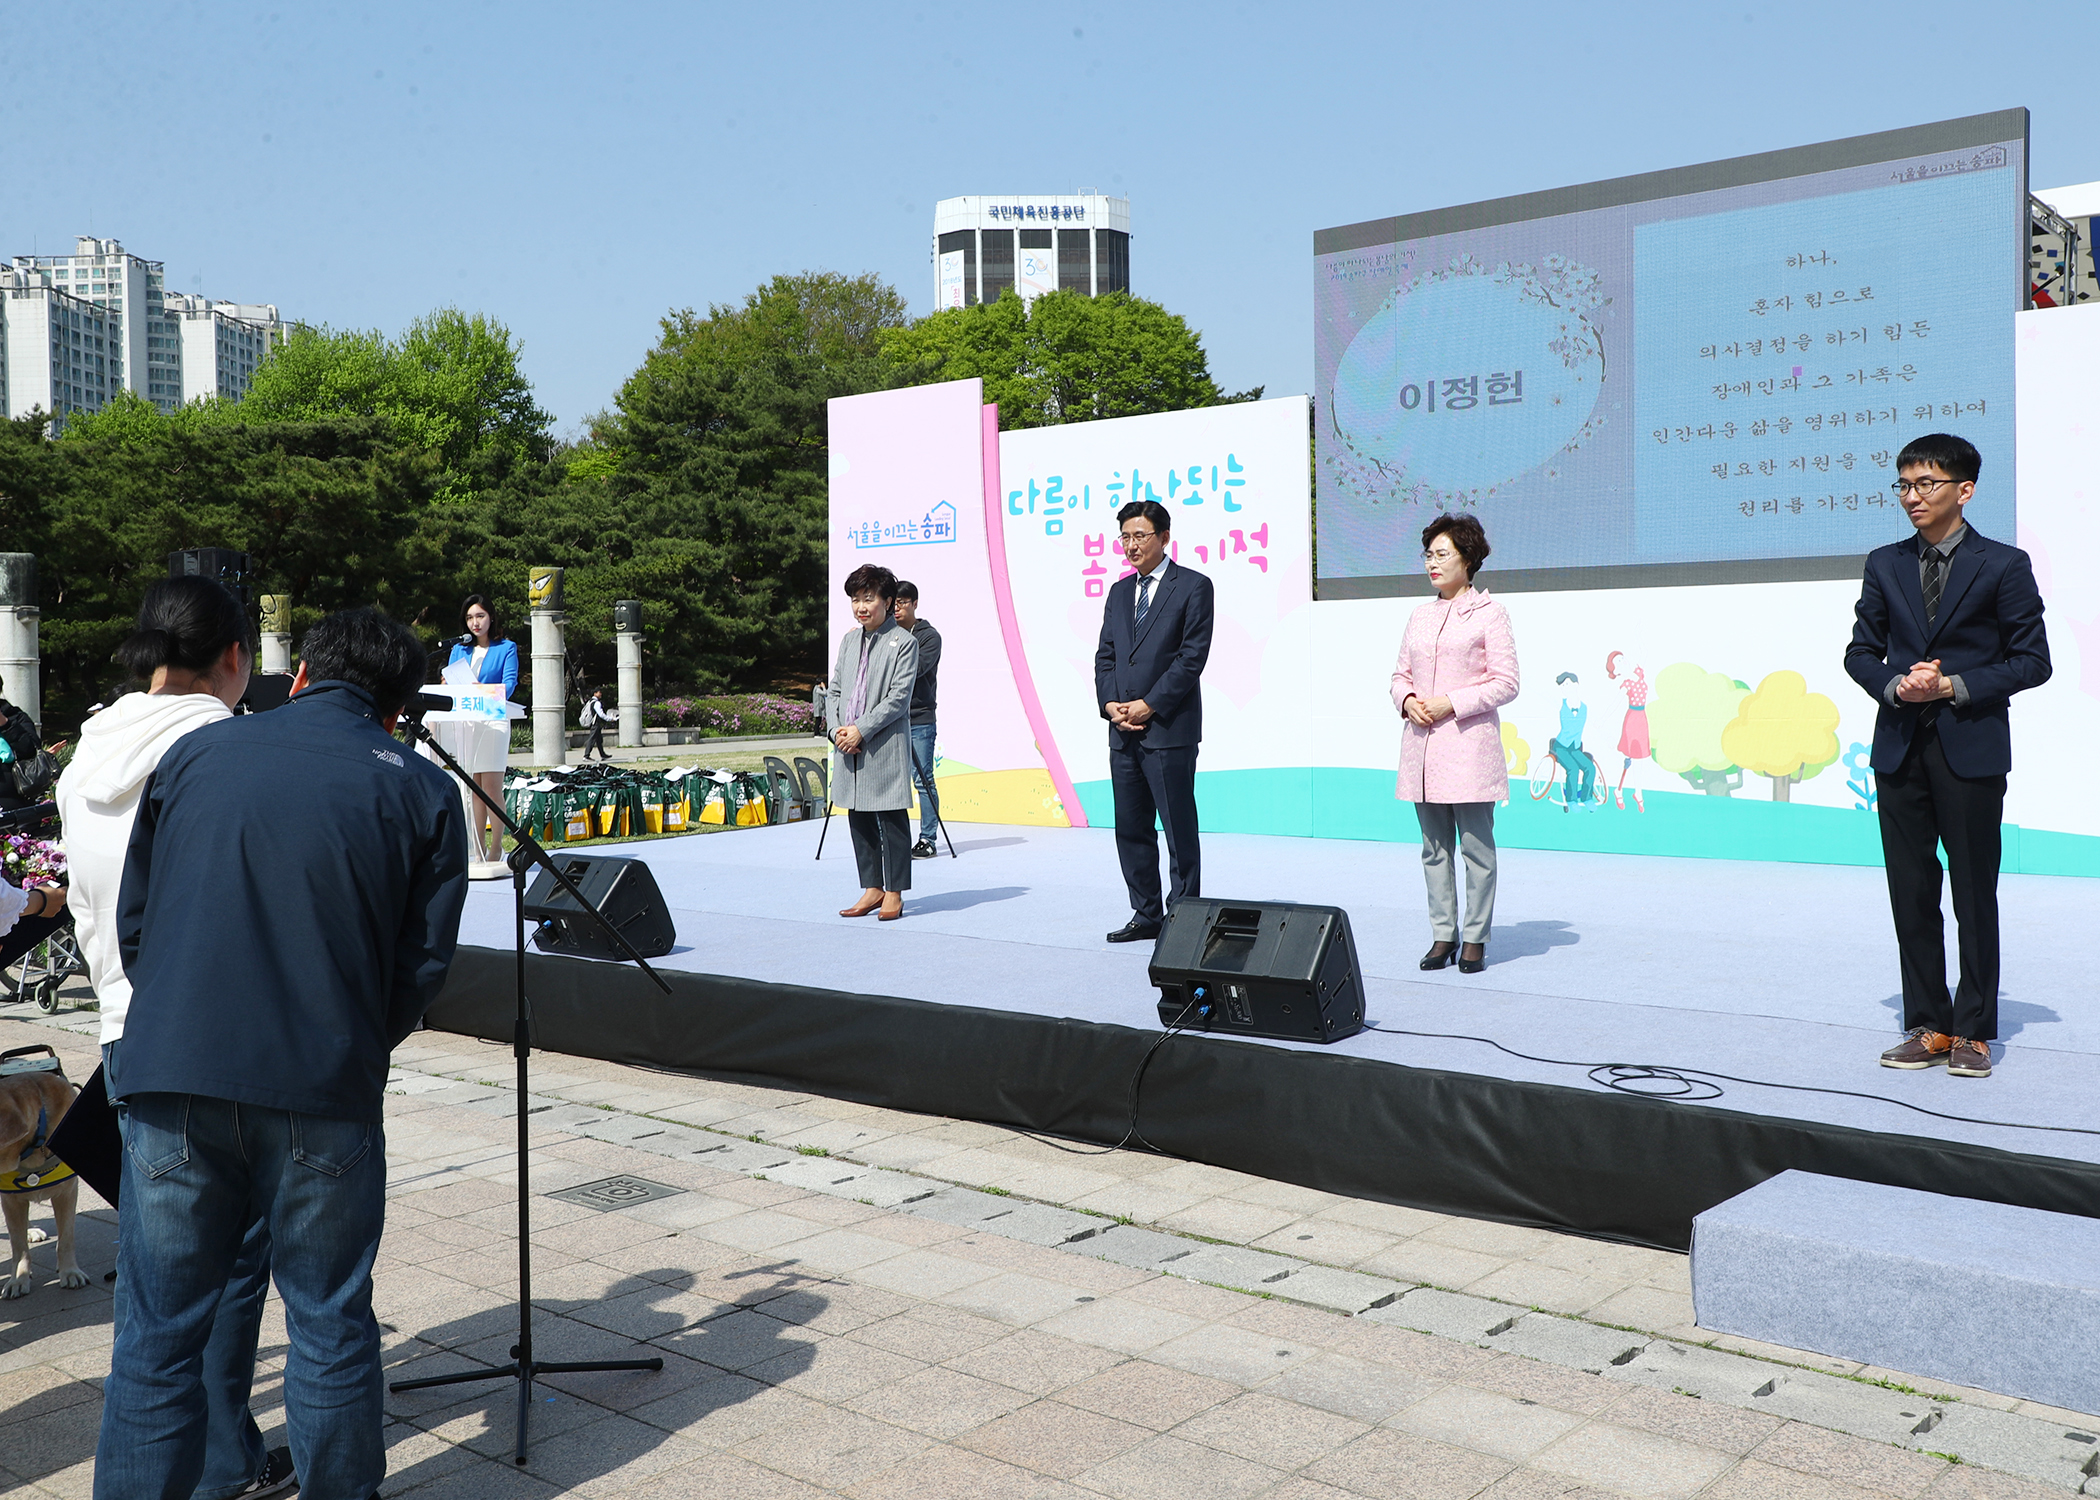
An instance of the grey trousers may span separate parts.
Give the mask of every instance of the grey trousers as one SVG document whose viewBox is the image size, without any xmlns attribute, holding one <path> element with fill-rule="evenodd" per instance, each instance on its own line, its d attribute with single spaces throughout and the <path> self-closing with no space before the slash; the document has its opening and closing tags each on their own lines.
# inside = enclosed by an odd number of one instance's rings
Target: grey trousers
<svg viewBox="0 0 2100 1500">
<path fill-rule="evenodd" d="M 1470 803 L 1415 803 L 1422 834 L 1422 859 L 1434 941 L 1459 941 L 1459 909 L 1454 844 L 1466 867 L 1464 942 L 1485 944 L 1491 932 L 1497 878 L 1496 851 L 1493 829 L 1494 802 Z"/>
</svg>

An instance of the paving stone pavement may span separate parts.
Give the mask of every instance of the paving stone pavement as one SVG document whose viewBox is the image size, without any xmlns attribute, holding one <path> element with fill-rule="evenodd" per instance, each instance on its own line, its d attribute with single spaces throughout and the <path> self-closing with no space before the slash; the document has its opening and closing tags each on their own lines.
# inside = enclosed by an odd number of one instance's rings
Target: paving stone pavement
<svg viewBox="0 0 2100 1500">
<path fill-rule="evenodd" d="M 2033 1500 L 2100 1485 L 2096 1419 L 1804 1354 L 1709 1337 L 1692 1326 L 1684 1257 L 1355 1201 L 1194 1164 L 852 1104 L 777 1086 L 535 1055 L 531 1098 L 535 1338 L 542 1359 L 663 1357 L 662 1373 L 554 1376 L 538 1392 L 529 1465 L 508 1463 L 514 1386 L 498 1383 L 389 1397 L 390 1497 L 678 1496 L 1170 1500 L 1180 1497 L 1528 1499 L 1605 1494 L 1768 1500 Z M 421 1032 L 399 1050 L 388 1096 L 389 1220 L 374 1284 L 390 1379 L 500 1365 L 515 1338 L 515 1108 L 507 1049 Z M 41 1247 L 36 1292 L 0 1306 L 0 1493 L 87 1495 L 107 1357 L 115 1217 L 85 1192 L 78 1253 L 94 1284 L 65 1292 Z M 280 1441 L 285 1333 L 274 1298 L 263 1331 L 255 1406 L 270 1441 Z M 52 1040 L 77 1079 L 93 1068 L 92 1043 L 65 1014 L 40 1024 L 0 1019 L 0 1047 Z M 618 1175 L 669 1191 L 609 1212 L 546 1196 Z"/>
</svg>

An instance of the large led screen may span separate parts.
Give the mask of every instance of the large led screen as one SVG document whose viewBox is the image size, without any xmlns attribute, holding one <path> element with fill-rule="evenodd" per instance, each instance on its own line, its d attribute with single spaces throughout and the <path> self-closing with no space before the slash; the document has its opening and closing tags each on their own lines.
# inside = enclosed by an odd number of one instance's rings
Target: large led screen
<svg viewBox="0 0 2100 1500">
<path fill-rule="evenodd" d="M 1322 599 L 1427 592 L 1418 564 L 1420 527 L 1441 510 L 1477 513 L 1491 538 L 1495 588 L 1615 587 L 1857 576 L 1865 552 L 1908 531 L 1889 488 L 1901 445 L 1921 432 L 1956 431 L 1981 449 L 1985 468 L 1968 516 L 1983 533 L 2013 537 L 2013 314 L 2024 305 L 2027 111 L 2014 110 L 1839 142 L 1321 231 L 1315 237 L 1317 572 Z"/>
</svg>

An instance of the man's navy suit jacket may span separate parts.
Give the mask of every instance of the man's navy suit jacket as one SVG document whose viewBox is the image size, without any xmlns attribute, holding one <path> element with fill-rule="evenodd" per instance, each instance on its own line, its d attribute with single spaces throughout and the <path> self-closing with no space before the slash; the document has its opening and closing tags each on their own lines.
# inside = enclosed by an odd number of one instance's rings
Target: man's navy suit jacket
<svg viewBox="0 0 2100 1500">
<path fill-rule="evenodd" d="M 1106 703 L 1143 700 L 1154 713 L 1143 732 L 1131 734 L 1110 725 L 1111 749 L 1168 748 L 1199 745 L 1203 734 L 1200 677 L 1208 658 L 1213 631 L 1214 587 L 1207 575 L 1178 564 L 1161 564 L 1166 577 L 1155 585 L 1147 614 L 1141 625 L 1134 623 L 1138 575 L 1125 576 L 1109 590 L 1095 663 L 1097 705 L 1106 719 Z"/>
<path fill-rule="evenodd" d="M 2012 693 L 2046 683 L 2052 671 L 2043 620 L 2044 609 L 2027 553 L 1968 530 L 1951 560 L 1937 616 L 1928 627 L 1920 578 L 1920 542 L 1916 536 L 1876 549 L 1867 559 L 1853 636 L 1844 660 L 1850 676 L 1881 703 L 1870 760 L 1877 773 L 1899 769 L 1910 747 L 1924 704 L 1886 701 L 1887 684 L 1907 674 L 1912 664 L 1937 659 L 1945 676 L 1960 676 L 1970 700 L 1963 706 L 1941 699 L 1935 727 L 1949 768 L 1958 776 L 1977 778 L 2007 774 L 2011 764 L 2008 704 Z"/>
</svg>

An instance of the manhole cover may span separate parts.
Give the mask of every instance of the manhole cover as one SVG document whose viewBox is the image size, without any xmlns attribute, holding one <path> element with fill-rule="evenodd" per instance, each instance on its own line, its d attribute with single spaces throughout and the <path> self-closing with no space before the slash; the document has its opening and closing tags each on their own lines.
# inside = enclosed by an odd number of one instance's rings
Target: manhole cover
<svg viewBox="0 0 2100 1500">
<path fill-rule="evenodd" d="M 547 1197 L 601 1211 L 612 1211 L 681 1194 L 684 1190 L 631 1175 L 621 1174 L 548 1194 Z"/>
</svg>

